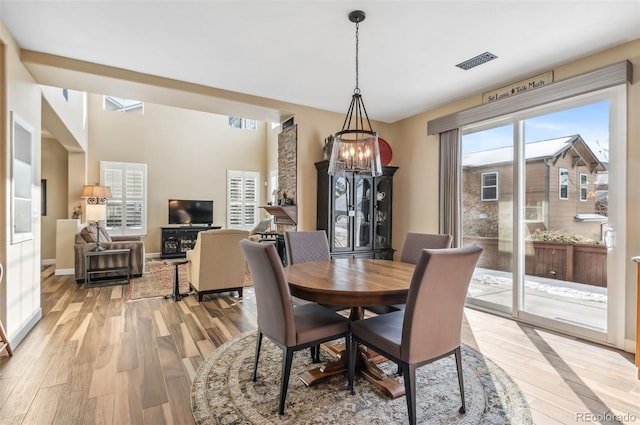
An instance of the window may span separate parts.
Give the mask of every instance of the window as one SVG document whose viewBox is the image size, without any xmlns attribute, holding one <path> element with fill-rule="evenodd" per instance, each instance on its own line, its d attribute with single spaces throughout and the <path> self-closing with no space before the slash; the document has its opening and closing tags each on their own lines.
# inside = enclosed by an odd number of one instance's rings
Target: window
<svg viewBox="0 0 640 425">
<path fill-rule="evenodd" d="M 559 200 L 567 200 L 568 198 L 569 175 L 568 170 L 564 168 L 559 168 Z"/>
<path fill-rule="evenodd" d="M 113 111 L 133 113 L 142 114 L 144 113 L 144 103 L 141 101 L 133 100 L 111 96 L 104 96 L 103 110 Z"/>
<path fill-rule="evenodd" d="M 482 201 L 494 201 L 498 200 L 498 172 L 491 172 L 489 173 L 482 173 L 481 178 L 481 197 Z"/>
<path fill-rule="evenodd" d="M 245 129 L 255 131 L 257 130 L 257 122 L 256 120 L 238 117 L 229 116 L 229 126 L 233 128 Z"/>
<path fill-rule="evenodd" d="M 535 223 L 544 222 L 544 203 L 541 201 L 527 201 L 525 207 L 524 216 L 525 222 L 533 222 Z"/>
<path fill-rule="evenodd" d="M 259 185 L 259 172 L 243 171 L 227 170 L 227 228 L 236 229 L 250 230 L 256 225 L 258 216 L 258 209 L 259 195 L 258 191 Z"/>
<path fill-rule="evenodd" d="M 580 201 L 587 201 L 588 195 L 588 183 L 587 174 L 585 173 L 580 173 L 579 175 L 580 187 Z"/>
<path fill-rule="evenodd" d="M 147 164 L 112 162 L 100 161 L 101 185 L 112 187 L 112 198 L 108 200 L 107 209 L 107 228 L 112 235 L 145 235 L 147 227 L 147 207 L 146 203 L 147 181 Z"/>
</svg>

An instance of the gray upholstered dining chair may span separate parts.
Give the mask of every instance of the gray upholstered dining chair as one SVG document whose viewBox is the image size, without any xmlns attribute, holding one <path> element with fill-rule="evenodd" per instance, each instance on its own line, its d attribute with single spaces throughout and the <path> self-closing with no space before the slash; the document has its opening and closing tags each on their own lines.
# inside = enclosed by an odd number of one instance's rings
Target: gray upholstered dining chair
<svg viewBox="0 0 640 425">
<path fill-rule="evenodd" d="M 468 288 L 477 262 L 482 252 L 482 248 L 475 244 L 460 248 L 423 250 L 416 266 L 410 285 L 406 309 L 352 322 L 351 327 L 351 351 L 349 361 L 349 382 L 352 383 L 355 371 L 355 349 L 360 342 L 398 364 L 404 377 L 405 394 L 410 424 L 416 424 L 416 391 L 415 374 L 418 367 L 450 355 L 455 355 L 460 392 L 462 403 L 459 412 L 466 413 L 460 344 L 463 311 Z"/>
<path fill-rule="evenodd" d="M 408 232 L 404 244 L 400 261 L 408 263 L 416 264 L 420 258 L 423 249 L 441 249 L 450 248 L 452 243 L 452 236 L 448 234 L 432 234 Z"/>
<path fill-rule="evenodd" d="M 246 258 L 254 284 L 257 309 L 258 332 L 252 381 L 257 381 L 257 370 L 262 340 L 265 335 L 284 351 L 283 358 L 278 413 L 283 415 L 292 361 L 294 352 L 306 348 L 316 346 L 324 342 L 344 337 L 347 348 L 347 358 L 350 352 L 349 319 L 315 303 L 311 303 L 293 307 L 290 292 L 281 261 L 274 245 L 243 240 L 239 242 Z M 353 388 L 350 380 L 347 388 Z"/>
<path fill-rule="evenodd" d="M 408 232 L 404 243 L 400 260 L 401 262 L 417 264 L 423 249 L 443 249 L 450 248 L 452 243 L 452 236 L 448 234 L 435 234 Z M 396 305 L 370 307 L 369 310 L 378 314 L 382 314 L 403 309 L 405 308 L 405 304 L 394 304 Z"/>
<path fill-rule="evenodd" d="M 289 265 L 312 261 L 327 261 L 331 259 L 328 241 L 325 231 L 320 230 L 316 231 L 286 231 L 284 235 L 286 254 Z M 311 347 L 311 355 L 314 362 L 320 362 L 320 351 L 319 346 Z M 325 305 L 323 306 L 337 311 L 345 309 L 349 307 L 343 306 Z M 295 305 L 305 304 L 309 302 L 293 297 Z"/>
<path fill-rule="evenodd" d="M 326 232 L 319 229 L 319 231 L 286 231 L 284 235 L 287 258 L 290 265 L 304 262 L 313 261 L 330 260 L 330 252 Z"/>
</svg>

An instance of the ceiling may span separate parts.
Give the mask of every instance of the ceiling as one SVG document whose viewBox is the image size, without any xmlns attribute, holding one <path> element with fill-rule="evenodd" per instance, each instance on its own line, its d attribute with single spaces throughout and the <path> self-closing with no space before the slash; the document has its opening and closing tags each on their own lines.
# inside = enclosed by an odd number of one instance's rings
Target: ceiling
<svg viewBox="0 0 640 425">
<path fill-rule="evenodd" d="M 361 8 L 368 16 L 360 25 L 359 84 L 370 118 L 386 122 L 394 122 L 469 95 L 486 91 L 536 75 L 563 64 L 640 37 L 640 0 L 626 1 L 333 1 L 216 1 L 22 1 L 0 0 L 0 17 L 22 49 L 66 57 L 212 87 L 336 112 L 345 113 L 355 86 L 355 25 L 346 18 L 350 11 Z M 497 55 L 497 59 L 466 72 L 454 65 L 487 51 Z"/>
</svg>

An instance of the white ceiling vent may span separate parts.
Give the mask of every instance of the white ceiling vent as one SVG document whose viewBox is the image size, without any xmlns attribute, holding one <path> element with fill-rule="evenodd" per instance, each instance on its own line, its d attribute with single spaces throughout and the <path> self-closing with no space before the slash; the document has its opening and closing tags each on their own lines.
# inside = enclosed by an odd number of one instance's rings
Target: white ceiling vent
<svg viewBox="0 0 640 425">
<path fill-rule="evenodd" d="M 456 65 L 458 67 L 464 70 L 468 70 L 475 67 L 497 58 L 497 56 L 489 52 L 485 52 L 481 54 Z"/>
</svg>

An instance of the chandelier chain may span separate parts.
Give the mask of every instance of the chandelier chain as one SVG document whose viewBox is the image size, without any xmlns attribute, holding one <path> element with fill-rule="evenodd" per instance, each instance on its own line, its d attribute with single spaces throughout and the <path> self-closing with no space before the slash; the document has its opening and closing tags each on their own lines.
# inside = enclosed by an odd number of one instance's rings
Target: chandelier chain
<svg viewBox="0 0 640 425">
<path fill-rule="evenodd" d="M 360 94 L 359 83 L 359 22 L 360 21 L 356 22 L 356 31 L 355 35 L 356 43 L 355 67 L 356 73 L 356 86 L 354 90 L 354 93 Z"/>
</svg>

